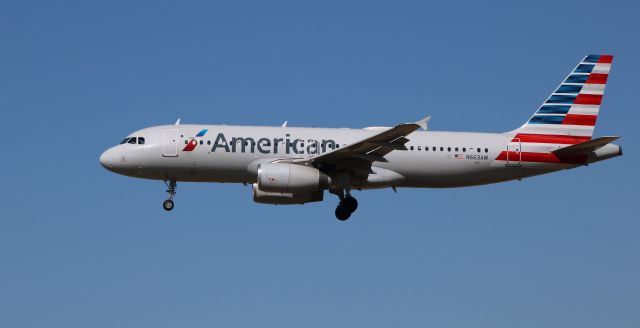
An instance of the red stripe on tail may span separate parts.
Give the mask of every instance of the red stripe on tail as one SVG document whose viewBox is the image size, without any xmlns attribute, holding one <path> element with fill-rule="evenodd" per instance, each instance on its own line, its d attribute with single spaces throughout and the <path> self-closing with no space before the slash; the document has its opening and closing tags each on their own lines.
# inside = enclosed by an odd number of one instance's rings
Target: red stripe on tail
<svg viewBox="0 0 640 328">
<path fill-rule="evenodd" d="M 596 121 L 597 119 L 597 115 L 589 115 L 571 114 L 567 114 L 564 119 L 562 123 L 564 125 L 576 125 L 591 126 L 595 126 Z"/>
<path fill-rule="evenodd" d="M 587 136 L 579 136 L 557 135 L 535 134 L 525 134 L 519 133 L 514 137 L 513 142 L 517 142 L 519 138 L 520 142 L 539 143 L 562 144 L 576 144 L 585 142 L 591 140 L 591 137 Z"/>
<path fill-rule="evenodd" d="M 522 162 L 552 163 L 565 164 L 582 164 L 586 163 L 587 155 L 579 155 L 558 157 L 558 156 L 552 153 L 521 152 L 521 154 L 517 152 L 509 152 L 507 155 L 507 151 L 502 151 L 498 157 L 494 160 L 502 161 L 506 161 L 508 156 L 509 160 L 512 161 L 516 160 L 520 157 Z"/>
<path fill-rule="evenodd" d="M 612 63 L 613 57 L 612 55 L 601 55 L 597 63 Z"/>
<path fill-rule="evenodd" d="M 597 105 L 601 105 L 602 95 L 584 94 L 579 94 L 573 103 L 576 104 Z"/>
<path fill-rule="evenodd" d="M 606 84 L 608 78 L 608 74 L 607 74 L 594 73 L 590 74 L 588 80 L 584 83 L 589 84 Z"/>
</svg>

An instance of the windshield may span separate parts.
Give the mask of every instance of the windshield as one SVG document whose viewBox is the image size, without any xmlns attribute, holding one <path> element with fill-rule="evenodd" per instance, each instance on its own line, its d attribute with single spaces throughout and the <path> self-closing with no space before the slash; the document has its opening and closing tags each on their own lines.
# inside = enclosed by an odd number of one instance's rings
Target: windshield
<svg viewBox="0 0 640 328">
<path fill-rule="evenodd" d="M 143 137 L 128 137 L 123 140 L 122 140 L 120 144 L 127 144 L 125 143 L 132 144 L 145 144 L 145 138 Z"/>
</svg>

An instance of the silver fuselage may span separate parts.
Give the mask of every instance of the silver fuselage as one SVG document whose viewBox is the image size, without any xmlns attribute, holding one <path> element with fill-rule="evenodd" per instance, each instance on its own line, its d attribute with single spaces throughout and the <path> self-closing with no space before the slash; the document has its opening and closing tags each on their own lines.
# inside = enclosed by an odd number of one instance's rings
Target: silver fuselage
<svg viewBox="0 0 640 328">
<path fill-rule="evenodd" d="M 357 142 L 377 133 L 383 128 L 350 129 L 241 126 L 211 125 L 168 125 L 148 128 L 134 132 L 129 137 L 144 137 L 145 144 L 120 144 L 105 151 L 100 158 L 102 165 L 114 172 L 128 176 L 149 179 L 200 182 L 255 183 L 257 166 L 262 163 L 287 159 L 303 158 L 319 154 Z M 435 132 L 429 131 L 416 131 L 407 136 L 409 140 L 404 151 L 394 151 L 385 156 L 387 162 L 373 162 L 372 167 L 393 171 L 405 178 L 402 182 L 391 185 L 380 184 L 368 187 L 423 187 L 436 188 L 469 186 L 493 183 L 528 177 L 583 165 L 574 163 L 553 163 L 521 161 L 519 156 L 511 156 L 510 161 L 496 160 L 502 152 L 515 149 L 519 152 L 550 152 L 557 149 L 558 145 L 513 143 L 514 133 Z M 609 144 L 590 156 L 588 163 L 620 155 L 622 151 L 618 145 Z M 185 150 L 188 144 L 195 142 L 193 150 Z M 208 130 L 204 136 L 197 137 L 198 132 Z M 366 189 L 367 185 L 352 187 Z"/>
</svg>

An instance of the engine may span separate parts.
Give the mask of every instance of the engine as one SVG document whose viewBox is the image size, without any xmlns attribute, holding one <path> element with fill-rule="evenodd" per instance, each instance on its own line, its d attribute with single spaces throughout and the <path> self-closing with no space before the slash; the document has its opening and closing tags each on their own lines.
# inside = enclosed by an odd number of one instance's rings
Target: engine
<svg viewBox="0 0 640 328">
<path fill-rule="evenodd" d="M 267 192 L 260 190 L 257 183 L 253 183 L 253 200 L 258 203 L 286 205 L 293 204 L 302 204 L 312 202 L 318 202 L 323 200 L 323 195 L 324 191 L 321 190 L 309 192 L 290 193 L 272 192 Z"/>
<path fill-rule="evenodd" d="M 306 166 L 284 163 L 265 163 L 258 166 L 257 182 L 257 186 L 254 190 L 259 190 L 264 192 L 300 194 L 308 194 L 329 188 L 332 180 L 327 175 L 315 168 Z"/>
</svg>

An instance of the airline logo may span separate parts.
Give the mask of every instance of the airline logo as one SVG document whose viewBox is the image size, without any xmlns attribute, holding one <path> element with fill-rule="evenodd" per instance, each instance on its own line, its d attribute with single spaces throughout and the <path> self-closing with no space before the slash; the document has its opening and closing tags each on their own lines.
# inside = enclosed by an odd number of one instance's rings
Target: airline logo
<svg viewBox="0 0 640 328">
<path fill-rule="evenodd" d="M 555 143 L 559 141 L 563 144 L 571 144 L 585 140 L 590 140 L 600 109 L 600 105 L 613 59 L 612 55 L 589 55 L 583 59 L 573 71 L 544 103 L 519 132 L 525 132 L 520 136 L 516 136 L 520 141 L 524 139 L 537 138 L 536 142 L 542 141 L 540 137 L 532 137 L 531 135 L 545 135 L 549 137 L 549 143 Z M 557 138 L 564 135 L 570 138 Z M 571 138 L 573 135 L 580 138 Z"/>
<path fill-rule="evenodd" d="M 588 55 L 545 102 L 528 122 L 527 125 L 545 125 L 547 129 L 555 131 L 565 131 L 578 128 L 586 134 L 592 134 L 597 118 L 613 57 L 609 55 Z"/>
<path fill-rule="evenodd" d="M 183 149 L 183 151 L 187 152 L 192 151 L 195 149 L 198 143 L 197 139 L 195 138 L 202 137 L 208 132 L 208 129 L 202 129 L 202 130 L 198 132 L 195 136 L 195 137 L 190 138 L 190 139 Z"/>
<path fill-rule="evenodd" d="M 560 148 L 585 142 L 591 140 L 594 130 L 613 59 L 612 55 L 587 55 L 524 125 L 516 130 L 511 142 L 521 144 L 521 154 L 510 151 L 503 151 L 495 160 L 505 161 L 509 158 L 520 158 L 524 162 L 557 163 L 564 163 L 580 164 L 586 161 L 586 156 L 576 156 L 568 158 L 559 158 L 551 151 Z"/>
<path fill-rule="evenodd" d="M 277 154 L 281 153 L 290 154 L 318 154 L 337 149 L 339 145 L 335 140 L 329 139 L 316 140 L 312 139 L 303 140 L 294 138 L 288 133 L 282 138 L 259 138 L 255 139 L 251 137 L 231 137 L 229 143 L 224 133 L 218 133 L 212 146 L 211 152 L 215 152 L 222 149 L 226 152 L 237 153 L 235 152 L 248 153 Z M 194 151 L 198 144 L 203 145 L 205 140 L 199 139 L 207 135 L 208 129 L 203 129 L 194 136 L 190 138 L 183 149 L 184 153 Z M 211 145 L 210 139 L 206 145 Z"/>
</svg>

